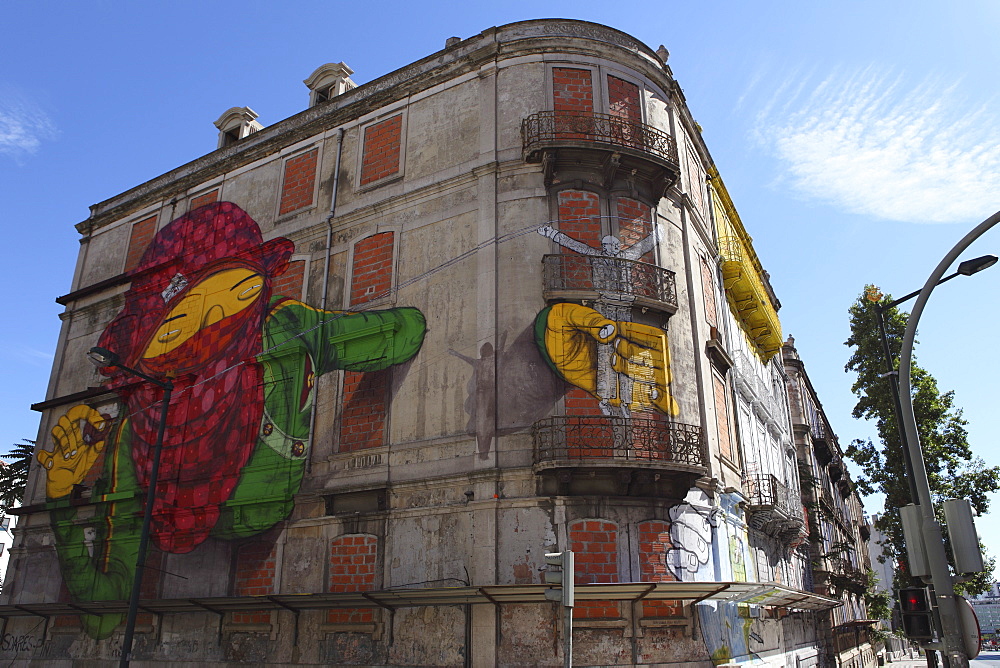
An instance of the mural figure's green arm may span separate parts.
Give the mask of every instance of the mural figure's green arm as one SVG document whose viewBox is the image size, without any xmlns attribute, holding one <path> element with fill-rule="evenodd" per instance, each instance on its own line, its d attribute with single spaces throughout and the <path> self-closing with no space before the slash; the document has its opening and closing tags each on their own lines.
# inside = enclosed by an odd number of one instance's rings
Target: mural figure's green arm
<svg viewBox="0 0 1000 668">
<path fill-rule="evenodd" d="M 98 507 L 94 517 L 83 523 L 77 519 L 77 509 L 58 500 L 49 502 L 53 530 L 56 538 L 56 550 L 63 579 L 74 601 L 80 602 L 127 599 L 130 595 L 135 571 L 142 511 L 138 485 L 129 451 L 131 432 L 126 424 L 117 434 L 109 435 L 108 442 L 113 443 L 105 454 L 104 474 L 94 488 L 91 498 Z M 81 615 L 81 622 L 87 634 L 96 639 L 107 638 L 122 621 L 122 614 Z M 93 532 L 88 540 L 88 528 Z"/>
<path fill-rule="evenodd" d="M 355 371 L 370 371 L 382 369 L 407 361 L 415 355 L 422 343 L 426 329 L 425 317 L 417 308 L 404 307 L 382 310 L 353 312 L 321 311 L 294 300 L 277 300 L 265 323 L 263 360 L 284 357 L 282 348 L 295 347 L 306 349 L 312 357 L 317 375 L 336 369 Z"/>
<path fill-rule="evenodd" d="M 264 418 L 256 446 L 230 498 L 222 507 L 222 514 L 212 534 L 225 538 L 241 538 L 261 533 L 289 515 L 293 505 L 293 496 L 300 487 L 309 448 L 315 377 L 336 369 L 355 371 L 374 371 L 407 361 L 415 355 L 421 346 L 426 329 L 424 316 L 417 308 L 407 307 L 354 313 L 323 311 L 294 300 L 279 297 L 272 300 L 272 309 L 265 322 L 263 337 L 264 352 L 260 356 L 264 374 Z"/>
</svg>

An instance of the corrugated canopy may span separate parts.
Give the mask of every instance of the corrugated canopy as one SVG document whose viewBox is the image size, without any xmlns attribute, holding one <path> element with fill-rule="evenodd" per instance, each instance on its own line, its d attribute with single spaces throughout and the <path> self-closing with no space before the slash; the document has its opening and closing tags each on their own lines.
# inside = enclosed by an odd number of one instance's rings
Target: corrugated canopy
<svg viewBox="0 0 1000 668">
<path fill-rule="evenodd" d="M 378 607 L 390 609 L 402 607 L 477 604 L 518 604 L 547 602 L 545 591 L 549 586 L 541 584 L 406 588 L 344 593 L 282 594 L 259 596 L 140 600 L 139 606 L 142 611 L 159 614 L 169 613 L 212 612 L 217 614 L 287 609 L 295 612 L 316 609 Z M 582 601 L 635 601 L 642 600 L 719 601 L 781 607 L 803 610 L 825 610 L 842 605 L 839 600 L 773 583 L 721 582 L 648 582 L 641 583 L 585 584 L 575 586 L 575 599 Z M 128 607 L 127 601 L 96 601 L 78 603 L 56 602 L 22 603 L 0 606 L 0 618 L 11 617 L 89 614 L 125 614 Z"/>
</svg>

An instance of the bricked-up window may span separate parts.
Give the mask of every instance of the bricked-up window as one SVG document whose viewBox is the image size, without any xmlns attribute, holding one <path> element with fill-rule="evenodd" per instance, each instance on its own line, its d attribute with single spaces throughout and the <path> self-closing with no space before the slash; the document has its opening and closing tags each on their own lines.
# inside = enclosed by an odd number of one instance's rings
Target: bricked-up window
<svg viewBox="0 0 1000 668">
<path fill-rule="evenodd" d="M 721 454 L 732 463 L 738 463 L 738 452 L 734 451 L 733 443 L 730 433 L 730 423 L 725 382 L 719 374 L 713 371 L 713 385 L 718 437 Z"/>
<path fill-rule="evenodd" d="M 352 276 L 350 305 L 355 306 L 386 297 L 391 289 L 392 281 L 392 269 L 394 232 L 384 232 L 367 237 L 355 245 L 352 267 Z"/>
<path fill-rule="evenodd" d="M 342 536 L 332 540 L 330 545 L 329 580 L 329 591 L 333 593 L 367 591 L 374 589 L 376 582 L 376 567 L 378 540 L 376 536 L 363 534 Z M 374 622 L 374 612 L 371 608 L 349 609 L 335 609 L 328 611 L 328 624 L 349 624 L 370 623 Z"/>
<path fill-rule="evenodd" d="M 707 259 L 701 258 L 701 266 L 703 290 L 706 313 L 706 320 L 711 327 L 718 327 L 717 316 L 717 306 L 714 280 L 712 270 Z"/>
<path fill-rule="evenodd" d="M 131 231 L 129 244 L 126 256 L 125 271 L 129 271 L 137 266 L 145 250 L 155 234 L 156 230 L 157 216 L 153 215 L 133 224 Z"/>
<path fill-rule="evenodd" d="M 564 190 L 558 194 L 558 207 L 559 231 L 593 248 L 600 248 L 603 231 L 601 219 L 600 199 L 597 194 L 585 191 Z M 574 416 L 588 415 L 593 416 L 604 415 L 597 399 L 585 391 L 575 387 L 565 392 L 565 411 L 567 415 Z M 561 253 L 575 254 L 573 250 L 560 246 Z M 589 76 L 589 70 L 571 70 L 584 72 Z"/>
<path fill-rule="evenodd" d="M 347 371 L 344 375 L 343 403 L 341 417 L 340 452 L 347 452 L 380 446 L 384 444 L 387 409 L 386 401 L 389 376 L 389 369 L 376 371 L 362 372 Z"/>
<path fill-rule="evenodd" d="M 381 446 L 384 442 L 387 411 L 387 391 L 391 370 L 387 369 L 382 371 L 359 372 L 345 371 L 340 437 L 340 451 L 345 452 Z M 384 232 L 364 238 L 355 245 L 353 260 L 350 305 L 355 307 L 387 296 L 392 285 L 393 232 Z"/>
<path fill-rule="evenodd" d="M 255 540 L 239 547 L 237 551 L 234 596 L 250 596 L 269 595 L 274 593 L 274 581 L 276 570 L 276 542 L 265 540 Z M 269 612 L 233 613 L 233 624 L 253 624 L 270 623 L 271 613 Z"/>
<path fill-rule="evenodd" d="M 662 520 L 651 520 L 638 524 L 640 577 L 643 582 L 666 582 L 678 580 L 667 565 L 667 553 L 673 547 L 670 538 L 670 523 Z M 675 617 L 683 614 L 682 604 L 677 601 L 643 601 L 643 617 Z"/>
<path fill-rule="evenodd" d="M 587 69 L 567 68 L 553 68 L 552 72 L 553 82 L 553 109 L 557 112 L 561 111 L 572 114 L 590 114 L 594 112 L 594 96 L 591 70 Z"/>
<path fill-rule="evenodd" d="M 315 190 L 318 153 L 318 149 L 314 149 L 290 158 L 285 162 L 278 215 L 283 215 L 303 208 L 313 204 Z"/>
<path fill-rule="evenodd" d="M 617 210 L 619 233 L 623 248 L 628 248 L 645 239 L 653 232 L 653 211 L 651 207 L 633 199 L 621 197 L 617 201 Z M 655 263 L 655 251 L 651 251 L 639 258 L 642 262 Z"/>
<path fill-rule="evenodd" d="M 601 248 L 601 241 L 604 235 L 602 223 L 600 201 L 599 196 L 595 193 L 585 191 L 563 190 L 558 195 L 558 209 L 559 231 L 593 248 Z M 561 253 L 576 253 L 568 248 L 561 247 Z"/>
<path fill-rule="evenodd" d="M 596 519 L 585 519 L 571 522 L 569 526 L 570 549 L 575 553 L 576 569 L 575 583 L 579 584 L 596 583 L 618 583 L 618 574 L 617 525 L 612 521 Z M 617 603 L 610 601 L 577 601 L 573 614 L 574 619 L 597 619 L 618 618 L 620 615 Z"/>
<path fill-rule="evenodd" d="M 302 299 L 305 267 L 306 262 L 303 260 L 292 260 L 289 264 L 284 274 L 274 279 L 273 286 L 273 294 L 300 300 Z"/>
<path fill-rule="evenodd" d="M 360 184 L 364 185 L 381 180 L 399 173 L 401 166 L 402 113 L 387 119 L 366 127 L 364 131 L 362 160 L 360 174 Z"/>
<path fill-rule="evenodd" d="M 192 211 L 202 206 L 218 201 L 219 195 L 219 190 L 216 189 L 200 195 L 191 199 L 189 209 Z"/>
<path fill-rule="evenodd" d="M 608 76 L 608 92 L 609 114 L 616 117 L 641 122 L 642 118 L 639 87 L 635 84 L 613 76 Z"/>
</svg>

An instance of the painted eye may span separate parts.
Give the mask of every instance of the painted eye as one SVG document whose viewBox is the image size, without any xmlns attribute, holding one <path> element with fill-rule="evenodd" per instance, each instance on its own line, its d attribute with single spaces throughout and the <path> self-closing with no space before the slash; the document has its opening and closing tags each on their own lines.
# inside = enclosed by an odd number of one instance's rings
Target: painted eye
<svg viewBox="0 0 1000 668">
<path fill-rule="evenodd" d="M 157 341 L 163 343 L 167 343 L 177 338 L 182 330 L 180 329 L 174 329 L 166 332 L 157 336 Z"/>
<path fill-rule="evenodd" d="M 45 465 L 46 469 L 51 469 L 53 465 L 53 461 L 50 459 L 51 460 L 47 461 Z"/>
<path fill-rule="evenodd" d="M 77 451 L 75 448 L 70 454 L 71 457 L 75 457 L 77 455 Z"/>
<path fill-rule="evenodd" d="M 64 460 L 68 460 L 70 456 L 70 454 L 69 453 L 65 453 L 63 454 Z"/>
<path fill-rule="evenodd" d="M 237 295 L 237 299 L 240 301 L 245 301 L 253 298 L 259 293 L 262 287 L 262 283 L 258 283 L 253 285 L 248 286 Z"/>
</svg>

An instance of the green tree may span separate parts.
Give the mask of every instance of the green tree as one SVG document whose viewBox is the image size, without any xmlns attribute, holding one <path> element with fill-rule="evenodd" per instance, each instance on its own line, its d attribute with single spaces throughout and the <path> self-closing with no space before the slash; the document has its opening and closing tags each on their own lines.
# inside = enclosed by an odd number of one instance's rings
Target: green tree
<svg viewBox="0 0 1000 668">
<path fill-rule="evenodd" d="M 856 483 L 864 496 L 879 492 L 885 496 L 884 511 L 875 526 L 886 535 L 885 551 L 896 567 L 897 584 L 904 585 L 913 582 L 899 566 L 906 563 L 904 541 L 898 508 L 911 502 L 898 426 L 889 380 L 883 376 L 885 368 L 875 306 L 889 304 L 893 297 L 880 294 L 875 286 L 866 286 L 866 290 L 849 309 L 851 334 L 846 344 L 853 352 L 844 370 L 858 374 L 852 390 L 859 399 L 853 410 L 853 418 L 875 421 L 879 442 L 859 439 L 852 442 L 845 453 L 864 471 Z M 954 405 L 954 391 L 941 392 L 933 376 L 917 364 L 914 358 L 911 362 L 911 395 L 930 488 L 935 505 L 946 498 L 967 498 L 981 515 L 989 510 L 989 494 L 1000 489 L 1000 467 L 987 467 L 982 459 L 974 456 L 968 442 L 967 423 L 960 408 Z M 909 314 L 892 307 L 885 312 L 887 334 L 896 367 Z M 986 573 L 966 583 L 963 589 L 970 593 L 984 592 L 992 581 L 993 560 L 989 559 Z M 938 505 L 939 519 L 944 522 Z"/>
<path fill-rule="evenodd" d="M 0 454 L 0 517 L 13 507 L 20 503 L 24 496 L 27 477 L 34 450 L 35 442 L 23 438 L 23 442 L 14 444 L 9 452 L 5 454 Z"/>
</svg>

